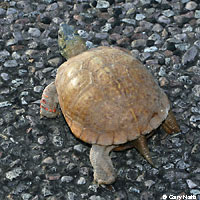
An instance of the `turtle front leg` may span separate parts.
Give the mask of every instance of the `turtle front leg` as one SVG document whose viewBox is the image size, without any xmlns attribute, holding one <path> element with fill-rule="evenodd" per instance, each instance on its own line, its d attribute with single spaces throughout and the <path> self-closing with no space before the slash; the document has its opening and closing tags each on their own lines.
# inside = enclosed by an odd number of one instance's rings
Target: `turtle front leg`
<svg viewBox="0 0 200 200">
<path fill-rule="evenodd" d="M 54 118 L 59 115 L 59 113 L 57 109 L 58 105 L 58 98 L 55 83 L 53 82 L 47 86 L 44 90 L 42 96 L 42 98 L 40 102 L 40 117 Z"/>
<path fill-rule="evenodd" d="M 116 177 L 116 174 L 110 157 L 109 156 L 110 151 L 114 148 L 116 147 L 114 146 L 107 146 L 95 145 L 93 144 L 91 149 L 90 152 L 90 161 L 93 167 L 94 171 L 94 181 L 98 183 L 99 184 L 111 184 L 115 181 Z"/>
</svg>

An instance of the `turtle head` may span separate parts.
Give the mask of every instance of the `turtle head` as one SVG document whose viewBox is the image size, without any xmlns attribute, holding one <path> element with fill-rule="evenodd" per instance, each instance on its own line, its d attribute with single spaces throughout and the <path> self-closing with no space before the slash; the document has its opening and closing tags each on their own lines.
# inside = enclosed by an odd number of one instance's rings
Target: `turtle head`
<svg viewBox="0 0 200 200">
<path fill-rule="evenodd" d="M 59 28 L 58 35 L 58 43 L 60 52 L 62 56 L 66 59 L 68 59 L 77 55 L 83 52 L 87 49 L 85 41 L 81 38 L 75 29 L 71 26 L 65 23 L 61 23 Z"/>
</svg>

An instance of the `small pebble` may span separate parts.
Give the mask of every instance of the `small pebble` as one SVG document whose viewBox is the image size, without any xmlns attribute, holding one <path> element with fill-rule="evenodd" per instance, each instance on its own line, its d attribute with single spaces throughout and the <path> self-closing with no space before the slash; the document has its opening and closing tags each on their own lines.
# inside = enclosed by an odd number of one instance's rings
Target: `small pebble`
<svg viewBox="0 0 200 200">
<path fill-rule="evenodd" d="M 35 86 L 33 89 L 33 91 L 37 93 L 41 93 L 43 90 L 43 86 Z"/>
<path fill-rule="evenodd" d="M 106 23 L 101 29 L 102 32 L 107 32 L 112 29 L 112 27 L 110 23 Z"/>
<path fill-rule="evenodd" d="M 190 165 L 186 163 L 182 160 L 181 160 L 177 162 L 176 167 L 178 167 L 178 168 L 183 170 L 184 168 L 184 170 L 189 167 L 190 167 Z"/>
<path fill-rule="evenodd" d="M 194 17 L 200 19 L 200 10 L 196 10 L 195 13 Z"/>
<path fill-rule="evenodd" d="M 49 11 L 53 11 L 57 9 L 58 8 L 58 4 L 57 3 L 53 3 L 51 4 L 48 6 L 47 6 L 46 10 Z"/>
<path fill-rule="evenodd" d="M 186 181 L 189 188 L 192 189 L 196 187 L 197 187 L 197 183 L 196 185 L 192 180 L 188 179 Z"/>
<path fill-rule="evenodd" d="M 54 136 L 52 140 L 52 142 L 54 145 L 54 146 L 58 147 L 62 147 L 63 145 L 63 138 L 59 136 Z"/>
<path fill-rule="evenodd" d="M 189 1 L 186 5 L 185 7 L 186 9 L 192 11 L 190 10 L 195 10 L 197 6 L 197 3 L 193 1 Z"/>
<path fill-rule="evenodd" d="M 196 47 L 194 46 L 193 46 L 185 52 L 182 58 L 182 64 L 184 65 L 190 62 L 194 61 L 194 60 L 198 54 L 198 51 Z"/>
<path fill-rule="evenodd" d="M 104 198 L 100 196 L 93 195 L 88 199 L 91 200 L 106 200 Z"/>
<path fill-rule="evenodd" d="M 18 115 L 25 113 L 25 109 L 23 108 L 21 109 L 15 110 L 15 113 Z"/>
<path fill-rule="evenodd" d="M 43 68 L 44 67 L 44 63 L 42 62 L 35 62 L 35 67 L 38 68 Z"/>
<path fill-rule="evenodd" d="M 156 183 L 152 180 L 148 180 L 144 182 L 145 185 L 149 190 L 152 186 L 153 185 Z"/>
<path fill-rule="evenodd" d="M 68 192 L 67 195 L 68 198 L 66 199 L 71 200 L 76 200 L 77 198 L 77 194 L 76 194 L 73 192 Z"/>
<path fill-rule="evenodd" d="M 200 40 L 198 40 L 194 42 L 194 46 L 195 44 L 198 48 L 199 50 L 200 48 Z"/>
<path fill-rule="evenodd" d="M 107 39 L 108 35 L 108 33 L 96 33 L 95 36 L 97 38 L 103 40 Z"/>
<path fill-rule="evenodd" d="M 6 10 L 2 8 L 0 8 L 0 16 L 3 16 L 6 12 Z"/>
<path fill-rule="evenodd" d="M 132 41 L 131 46 L 132 48 L 145 47 L 146 45 L 146 40 L 142 39 L 140 39 Z"/>
<path fill-rule="evenodd" d="M 89 35 L 86 31 L 82 30 L 79 30 L 77 31 L 79 35 L 83 38 L 88 38 L 89 36 Z M 103 29 L 102 31 L 104 32 Z M 107 32 L 106 30 L 105 32 Z"/>
<path fill-rule="evenodd" d="M 22 193 L 21 196 L 22 199 L 25 200 L 30 200 L 32 196 L 31 194 L 27 193 Z"/>
<path fill-rule="evenodd" d="M 147 39 L 151 40 L 155 40 L 153 41 L 160 40 L 160 35 L 156 33 L 154 33 Z"/>
<path fill-rule="evenodd" d="M 160 69 L 158 75 L 161 76 L 165 76 L 166 75 L 166 71 L 165 67 L 160 67 Z"/>
<path fill-rule="evenodd" d="M 80 177 L 78 181 L 77 182 L 78 185 L 82 185 L 86 183 L 86 181 L 84 177 Z"/>
<path fill-rule="evenodd" d="M 53 181 L 61 179 L 60 178 L 60 174 L 52 174 L 54 175 L 50 174 L 51 175 L 47 174 L 46 177 L 48 180 Z"/>
<path fill-rule="evenodd" d="M 169 24 L 171 21 L 169 18 L 163 15 L 158 18 L 158 22 L 165 24 Z"/>
<path fill-rule="evenodd" d="M 33 37 L 40 37 L 41 33 L 39 29 L 37 28 L 29 28 L 28 33 Z"/>
<path fill-rule="evenodd" d="M 48 59 L 48 64 L 49 62 L 50 66 L 55 67 L 59 67 L 60 63 L 61 65 L 62 59 L 59 57 L 55 57 L 57 58 L 53 58 L 49 60 Z"/>
<path fill-rule="evenodd" d="M 91 185 L 87 188 L 90 190 L 96 193 L 98 188 L 98 185 L 92 184 L 94 185 Z"/>
<path fill-rule="evenodd" d="M 7 15 L 12 15 L 18 12 L 17 11 L 15 8 L 8 8 L 6 14 Z"/>
<path fill-rule="evenodd" d="M 23 69 L 19 69 L 18 72 L 19 76 L 24 76 L 29 72 L 27 70 Z"/>
<path fill-rule="evenodd" d="M 64 176 L 62 177 L 61 178 L 61 182 L 65 182 L 68 183 L 72 181 L 73 179 L 73 177 L 71 176 Z"/>
<path fill-rule="evenodd" d="M 42 189 L 42 191 L 41 191 L 44 197 L 46 197 L 52 195 L 52 193 L 50 189 L 46 186 L 45 185 Z"/>
<path fill-rule="evenodd" d="M 151 46 L 153 47 L 146 47 L 144 50 L 145 53 L 155 52 L 159 49 L 155 46 Z"/>
<path fill-rule="evenodd" d="M 200 85 L 195 85 L 192 89 L 192 91 L 194 95 L 194 96 L 199 97 L 200 97 Z"/>
<path fill-rule="evenodd" d="M 200 115 L 192 115 L 190 118 L 190 122 L 194 122 L 195 123 L 199 121 L 200 121 Z"/>
<path fill-rule="evenodd" d="M 110 7 L 110 3 L 107 1 L 101 0 L 97 0 L 97 3 L 96 8 L 101 9 L 106 9 Z"/>
<path fill-rule="evenodd" d="M 180 44 L 175 44 L 175 47 L 181 51 L 187 51 L 189 49 L 190 45 L 191 44 L 186 43 L 182 43 Z M 185 59 L 184 63 L 186 61 Z"/>
<path fill-rule="evenodd" d="M 20 59 L 21 56 L 16 52 L 14 52 L 12 53 L 12 57 L 15 61 L 16 60 Z"/>
<path fill-rule="evenodd" d="M 13 104 L 7 101 L 3 101 L 5 102 L 0 102 L 0 108 L 7 107 L 12 105 Z"/>
<path fill-rule="evenodd" d="M 23 172 L 22 168 L 20 167 L 16 167 L 18 168 L 14 168 L 13 170 L 7 172 L 6 174 L 6 178 L 12 181 L 14 179 L 20 176 Z"/>
<path fill-rule="evenodd" d="M 167 17 L 171 17 L 175 15 L 174 14 L 173 10 L 171 10 L 167 9 L 169 10 L 164 10 L 162 14 Z"/>
<path fill-rule="evenodd" d="M 142 20 L 146 18 L 146 16 L 142 14 L 136 14 L 135 20 L 136 19 L 138 21 Z"/>
<path fill-rule="evenodd" d="M 46 136 L 42 136 L 38 138 L 38 143 L 42 145 L 43 144 L 47 141 L 47 137 Z"/>
<path fill-rule="evenodd" d="M 152 31 L 160 33 L 162 30 L 163 32 L 163 27 L 159 24 L 155 24 L 152 29 Z"/>
<path fill-rule="evenodd" d="M 151 0 L 140 0 L 140 3 L 143 5 L 147 5 L 151 3 Z"/>
<path fill-rule="evenodd" d="M 200 195 L 200 190 L 198 189 L 194 189 L 190 190 L 190 192 L 191 194 L 197 196 L 195 195 Z"/>
<path fill-rule="evenodd" d="M 137 22 L 133 19 L 124 18 L 123 20 L 122 18 L 122 22 L 124 22 L 131 25 L 135 25 L 136 23 Z"/>
<path fill-rule="evenodd" d="M 9 60 L 4 63 L 4 67 L 9 68 L 13 68 L 18 66 L 18 64 L 16 60 Z"/>
<path fill-rule="evenodd" d="M 4 50 L 2 51 L 0 51 L 0 62 L 4 62 L 8 57 L 9 59 L 10 53 L 8 51 Z"/>
<path fill-rule="evenodd" d="M 79 145 L 75 145 L 74 148 L 76 151 L 81 152 L 83 152 L 87 149 L 81 144 L 77 144 Z"/>
<path fill-rule="evenodd" d="M 54 161 L 52 157 L 48 157 L 46 158 L 41 162 L 45 164 L 50 164 L 54 163 Z"/>
<path fill-rule="evenodd" d="M 1 77 L 4 81 L 8 81 L 10 78 L 9 79 L 9 74 L 5 73 L 1 73 L 0 77 L 1 75 Z"/>
</svg>

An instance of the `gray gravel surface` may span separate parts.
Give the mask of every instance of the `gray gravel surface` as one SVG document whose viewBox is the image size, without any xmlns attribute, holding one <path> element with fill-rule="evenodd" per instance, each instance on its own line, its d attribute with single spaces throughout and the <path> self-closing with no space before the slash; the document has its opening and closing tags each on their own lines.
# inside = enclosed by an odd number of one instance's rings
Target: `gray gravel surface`
<svg viewBox="0 0 200 200">
<path fill-rule="evenodd" d="M 162 195 L 195 195 L 196 199 L 200 199 L 200 63 L 200 4 L 199 0 L 104 0 L 91 1 L 87 0 L 20 0 L 0 0 L 0 7 L 0 200 L 74 200 L 78 199 L 101 200 L 152 200 L 162 199 Z M 181 133 L 169 136 L 162 141 L 164 134 L 161 130 L 148 141 L 152 157 L 158 168 L 152 168 L 138 153 L 135 149 L 122 152 L 115 152 L 111 154 L 118 176 L 117 181 L 110 187 L 104 187 L 93 184 L 93 174 L 89 159 L 90 145 L 85 144 L 75 138 L 71 133 L 63 117 L 55 119 L 39 120 L 39 103 L 44 87 L 55 78 L 57 68 L 65 60 L 59 53 L 57 42 L 57 33 L 59 25 L 63 21 L 76 26 L 81 36 L 86 38 L 88 46 L 109 45 L 115 45 L 127 48 L 141 60 L 154 75 L 171 100 L 173 109 L 181 128 Z"/>
</svg>

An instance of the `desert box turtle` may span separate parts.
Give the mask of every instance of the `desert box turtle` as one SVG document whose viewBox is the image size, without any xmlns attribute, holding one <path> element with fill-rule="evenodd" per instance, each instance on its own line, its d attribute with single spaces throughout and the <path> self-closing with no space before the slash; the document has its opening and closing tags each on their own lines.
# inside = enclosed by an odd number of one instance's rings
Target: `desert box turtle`
<svg viewBox="0 0 200 200">
<path fill-rule="evenodd" d="M 63 23 L 60 27 L 58 40 L 61 54 L 68 60 L 61 65 L 58 69 L 55 81 L 46 87 L 44 90 L 41 101 L 40 115 L 50 118 L 56 117 L 59 113 L 57 108 L 59 104 L 63 114 L 73 134 L 84 142 L 92 144 L 90 152 L 90 160 L 94 170 L 94 180 L 99 184 L 110 184 L 114 182 L 116 178 L 116 174 L 109 154 L 112 150 L 121 150 L 131 147 L 135 147 L 152 165 L 152 162 L 147 145 L 146 139 L 150 133 L 161 125 L 167 133 L 179 132 L 179 128 L 170 107 L 169 101 L 166 95 L 154 80 L 153 76 L 137 59 L 133 57 L 129 51 L 115 47 L 111 47 L 103 46 L 86 50 L 85 42 L 75 33 L 72 27 Z"/>
</svg>

